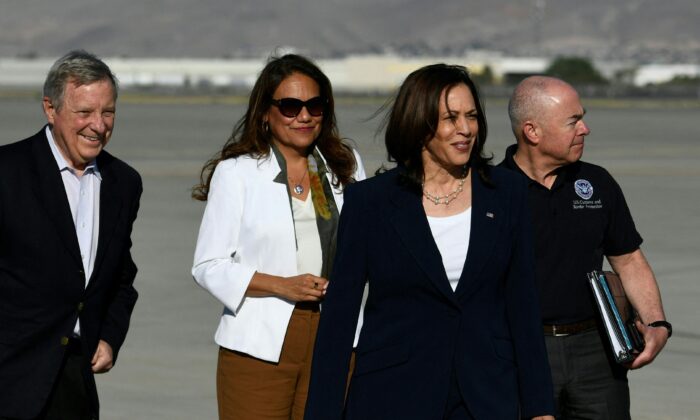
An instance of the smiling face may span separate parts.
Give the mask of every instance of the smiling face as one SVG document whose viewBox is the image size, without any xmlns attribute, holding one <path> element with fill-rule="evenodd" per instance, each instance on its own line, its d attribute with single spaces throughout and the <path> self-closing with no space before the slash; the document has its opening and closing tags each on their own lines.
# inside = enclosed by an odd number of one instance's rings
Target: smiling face
<svg viewBox="0 0 700 420">
<path fill-rule="evenodd" d="M 428 141 L 422 151 L 422 160 L 426 172 L 436 165 L 449 171 L 460 170 L 469 160 L 479 129 L 477 118 L 477 111 L 473 95 L 468 87 L 464 84 L 459 84 L 444 90 L 440 97 L 438 123 L 434 137 Z"/>
<path fill-rule="evenodd" d="M 43 100 L 43 107 L 55 141 L 61 153 L 71 167 L 79 171 L 84 170 L 85 166 L 97 157 L 111 137 L 115 119 L 115 97 L 113 87 L 110 81 L 104 80 L 89 84 L 78 86 L 73 82 L 66 82 L 63 102 L 58 109 L 47 96 Z"/>
<path fill-rule="evenodd" d="M 591 132 L 583 120 L 585 111 L 581 104 L 579 96 L 573 88 L 563 83 L 552 87 L 547 99 L 547 103 L 542 113 L 543 117 L 539 118 L 540 142 L 538 146 L 539 153 L 560 166 L 578 161 L 582 156 L 584 145 L 584 138 Z"/>
<path fill-rule="evenodd" d="M 323 115 L 313 117 L 304 106 L 295 117 L 288 117 L 282 114 L 277 106 L 270 106 L 263 120 L 268 123 L 274 143 L 286 157 L 290 153 L 306 156 L 308 150 L 319 135 L 322 127 Z M 272 99 L 277 100 L 285 98 L 295 98 L 304 101 L 320 96 L 320 89 L 318 85 L 312 78 L 300 73 L 293 73 L 282 81 L 274 92 Z"/>
</svg>

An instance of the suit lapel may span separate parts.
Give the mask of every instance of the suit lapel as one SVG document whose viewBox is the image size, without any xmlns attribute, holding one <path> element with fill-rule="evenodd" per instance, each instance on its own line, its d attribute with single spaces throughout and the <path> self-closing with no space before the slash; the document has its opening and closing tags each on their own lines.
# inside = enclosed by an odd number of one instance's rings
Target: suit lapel
<svg viewBox="0 0 700 420">
<path fill-rule="evenodd" d="M 68 199 L 58 166 L 54 158 L 43 130 L 35 136 L 33 146 L 34 169 L 37 174 L 37 181 L 34 185 L 34 193 L 38 197 L 58 234 L 76 263 L 82 266 L 78 241 Z"/>
<path fill-rule="evenodd" d="M 111 164 L 113 158 L 104 152 L 98 156 L 97 164 L 102 178 L 100 187 L 99 222 L 99 226 L 97 246 L 97 250 L 92 273 L 93 277 L 98 273 L 99 267 L 105 256 L 109 243 L 113 236 L 113 232 L 122 207 L 122 200 L 119 189 L 118 177 L 116 172 Z M 93 283 L 91 280 L 88 285 Z"/>
<path fill-rule="evenodd" d="M 390 218 L 390 222 L 405 246 L 427 276 L 437 288 L 443 294 L 456 305 L 457 300 L 447 278 L 441 256 L 434 240 L 419 196 L 406 187 L 397 185 L 391 192 L 391 199 L 394 205 L 393 212 Z"/>
<path fill-rule="evenodd" d="M 496 198 L 496 190 L 483 184 L 478 174 L 474 172 L 472 176 L 472 206 L 471 229 L 467 258 L 456 291 L 458 298 L 471 294 L 481 284 L 477 280 L 487 261 L 497 240 L 498 228 L 506 215 L 501 211 Z"/>
</svg>

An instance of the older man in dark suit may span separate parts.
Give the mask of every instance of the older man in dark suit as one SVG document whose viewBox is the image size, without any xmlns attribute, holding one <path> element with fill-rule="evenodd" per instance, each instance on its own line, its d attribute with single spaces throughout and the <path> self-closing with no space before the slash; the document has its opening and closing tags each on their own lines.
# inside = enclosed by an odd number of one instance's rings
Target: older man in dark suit
<svg viewBox="0 0 700 420">
<path fill-rule="evenodd" d="M 32 137 L 0 148 L 0 419 L 92 419 L 98 417 L 98 398 L 93 374 L 110 370 L 124 341 L 137 294 L 132 285 L 137 271 L 130 253 L 132 227 L 137 214 L 142 187 L 140 176 L 135 170 L 103 150 L 110 138 L 114 124 L 117 93 L 116 78 L 100 59 L 84 51 L 73 51 L 58 60 L 49 71 L 44 87 L 43 108 L 49 124 Z"/>
</svg>

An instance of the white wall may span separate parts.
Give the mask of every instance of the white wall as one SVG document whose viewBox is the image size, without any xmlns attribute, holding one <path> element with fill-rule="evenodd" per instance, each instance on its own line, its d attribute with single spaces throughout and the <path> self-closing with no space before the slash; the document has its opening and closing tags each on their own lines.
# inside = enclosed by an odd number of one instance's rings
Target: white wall
<svg viewBox="0 0 700 420">
<path fill-rule="evenodd" d="M 542 57 L 528 58 L 505 57 L 498 53 L 482 52 L 458 57 L 407 58 L 389 55 L 361 55 L 338 59 L 317 60 L 319 65 L 331 80 L 335 90 L 346 92 L 385 92 L 395 89 L 410 72 L 424 65 L 439 62 L 465 65 L 473 71 L 479 72 L 488 65 L 497 79 L 508 73 L 535 73 L 544 72 L 550 60 Z M 214 59 L 206 60 L 184 59 L 142 59 L 104 58 L 106 62 L 116 74 L 122 86 L 182 86 L 188 84 L 192 86 L 205 85 L 223 87 L 227 86 L 251 88 L 264 64 L 264 59 L 232 60 Z M 41 87 L 47 71 L 53 63 L 54 59 L 34 59 L 0 58 L 0 86 L 19 87 Z M 688 64 L 670 65 L 647 65 L 639 67 L 633 80 L 637 86 L 668 81 L 676 75 L 700 76 L 700 66 Z M 598 67 L 615 69 L 620 66 L 613 63 L 595 63 Z"/>
</svg>

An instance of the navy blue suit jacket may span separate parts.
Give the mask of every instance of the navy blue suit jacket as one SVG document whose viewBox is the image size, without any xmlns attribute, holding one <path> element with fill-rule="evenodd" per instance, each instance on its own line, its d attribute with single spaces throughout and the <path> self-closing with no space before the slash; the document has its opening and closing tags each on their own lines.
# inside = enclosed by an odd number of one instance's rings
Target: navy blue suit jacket
<svg viewBox="0 0 700 420">
<path fill-rule="evenodd" d="M 421 202 L 421 193 L 401 183 L 399 168 L 347 187 L 339 227 L 336 259 L 323 307 L 315 349 L 306 419 L 442 419 L 453 372 L 457 375 L 462 395 L 472 415 L 478 419 L 510 419 L 553 413 L 552 389 L 535 288 L 531 230 L 526 190 L 523 180 L 500 168 L 490 168 L 493 187 L 486 186 L 475 172 L 472 178 L 472 212 L 471 233 L 466 261 L 456 292 L 451 288 Z M 356 352 L 356 364 L 345 403 L 346 380 L 354 333 L 365 281 L 369 284 L 363 327 Z"/>
<path fill-rule="evenodd" d="M 63 182 L 43 129 L 29 139 L 0 147 L 0 418 L 35 418 L 45 404 L 66 352 L 65 337 L 71 337 L 77 319 L 80 318 L 81 334 L 85 364 L 83 368 L 85 381 L 93 408 L 97 413 L 98 403 L 95 382 L 89 364 L 100 338 L 111 345 L 115 360 L 126 335 L 137 294 L 132 285 L 137 270 L 130 253 L 130 235 L 137 212 L 142 186 L 138 172 L 103 150 L 96 160 L 102 177 L 100 200 L 99 231 L 94 268 L 87 287 L 76 232 Z"/>
</svg>

